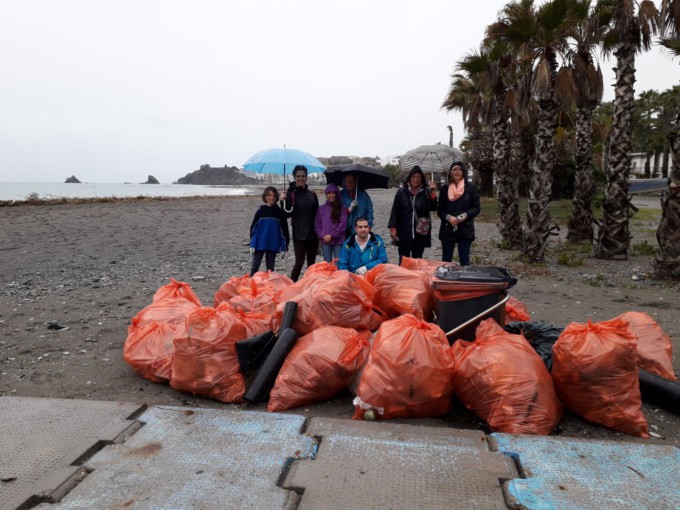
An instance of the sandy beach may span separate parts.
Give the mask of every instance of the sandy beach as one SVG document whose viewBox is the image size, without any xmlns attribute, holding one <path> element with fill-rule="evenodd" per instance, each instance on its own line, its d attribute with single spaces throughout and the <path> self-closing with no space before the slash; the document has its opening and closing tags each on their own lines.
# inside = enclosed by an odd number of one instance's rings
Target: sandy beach
<svg viewBox="0 0 680 510">
<path fill-rule="evenodd" d="M 159 404 L 222 407 L 222 403 L 174 391 L 169 386 L 151 383 L 136 375 L 121 357 L 130 319 L 150 302 L 155 291 L 172 277 L 189 283 L 204 304 L 212 305 L 214 292 L 229 278 L 249 272 L 248 231 L 253 215 L 261 202 L 259 196 L 157 200 L 140 200 L 72 205 L 0 207 L 0 395 L 131 401 Z M 680 374 L 680 314 L 676 313 L 680 287 L 677 282 L 660 282 L 650 279 L 651 256 L 631 256 L 627 261 L 603 261 L 588 257 L 580 267 L 568 267 L 556 264 L 556 253 L 564 234 L 551 240 L 546 265 L 526 266 L 518 262 L 518 252 L 499 250 L 500 236 L 494 224 L 476 223 L 477 239 L 472 249 L 473 264 L 508 267 L 519 280 L 510 293 L 526 303 L 534 320 L 543 320 L 562 327 L 571 322 L 604 321 L 626 311 L 648 312 L 674 340 L 674 369 Z M 680 416 L 646 404 L 642 407 L 656 441 L 680 446 Z M 569 436 L 621 439 L 633 439 L 587 423 L 568 414 L 554 433 Z M 348 392 L 328 402 L 292 411 L 309 416 L 352 417 L 351 397 Z M 415 421 L 419 424 L 465 428 L 483 428 L 483 423 L 463 409 L 454 408 L 447 417 Z M 376 217 L 374 231 L 387 238 L 387 220 L 395 190 L 372 191 Z M 633 242 L 647 241 L 654 244 L 655 224 L 633 224 Z M 436 238 L 424 257 L 439 260 L 441 252 Z M 277 269 L 288 275 L 293 264 L 291 260 L 277 261 Z M 48 330 L 47 321 L 57 321 L 66 329 Z M 396 248 L 388 247 L 390 261 L 397 262 Z M 254 407 L 264 411 L 265 404 Z"/>
</svg>

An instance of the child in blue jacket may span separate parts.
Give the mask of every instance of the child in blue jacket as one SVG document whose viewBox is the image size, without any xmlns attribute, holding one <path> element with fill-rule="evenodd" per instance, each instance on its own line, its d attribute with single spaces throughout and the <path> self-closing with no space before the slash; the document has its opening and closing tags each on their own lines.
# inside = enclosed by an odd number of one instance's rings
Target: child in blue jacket
<svg viewBox="0 0 680 510">
<path fill-rule="evenodd" d="M 256 213 L 250 228 L 250 250 L 252 257 L 251 277 L 259 270 L 263 257 L 265 257 L 267 271 L 275 271 L 275 261 L 277 253 L 286 251 L 290 240 L 287 220 L 284 212 L 277 204 L 280 195 L 274 186 L 267 186 L 263 192 L 262 199 L 264 203 Z"/>
</svg>

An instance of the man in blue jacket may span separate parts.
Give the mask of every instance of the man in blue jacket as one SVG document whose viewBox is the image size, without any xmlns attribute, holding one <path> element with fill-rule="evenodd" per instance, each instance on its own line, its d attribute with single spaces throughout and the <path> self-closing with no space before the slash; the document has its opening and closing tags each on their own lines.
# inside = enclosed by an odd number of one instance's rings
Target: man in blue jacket
<svg viewBox="0 0 680 510">
<path fill-rule="evenodd" d="M 365 218 L 372 228 L 374 219 L 373 205 L 370 197 L 366 191 L 357 187 L 357 176 L 353 174 L 348 174 L 344 176 L 343 188 L 340 194 L 340 199 L 347 212 L 347 223 L 346 238 L 355 235 L 354 225 L 358 218 Z"/>
<path fill-rule="evenodd" d="M 341 248 L 339 260 L 337 265 L 338 269 L 348 270 L 358 275 L 362 275 L 379 264 L 388 262 L 384 241 L 376 234 L 370 232 L 370 225 L 366 218 L 361 217 L 356 219 L 354 226 L 356 233 L 347 239 Z"/>
</svg>

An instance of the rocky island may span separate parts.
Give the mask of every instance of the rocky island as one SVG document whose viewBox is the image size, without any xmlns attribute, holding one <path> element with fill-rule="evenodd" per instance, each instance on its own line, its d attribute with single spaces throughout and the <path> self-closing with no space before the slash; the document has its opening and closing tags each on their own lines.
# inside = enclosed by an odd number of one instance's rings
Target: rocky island
<svg viewBox="0 0 680 510">
<path fill-rule="evenodd" d="M 146 182 L 140 183 L 143 184 L 160 184 L 160 183 L 153 175 L 149 174 Z"/>
<path fill-rule="evenodd" d="M 73 175 L 70 177 L 68 177 L 65 181 L 65 183 L 81 183 L 81 181 Z"/>
<path fill-rule="evenodd" d="M 201 166 L 200 169 L 192 172 L 177 180 L 176 184 L 216 185 L 241 185 L 258 184 L 257 180 L 251 177 L 245 175 L 236 167 L 213 167 L 206 164 Z"/>
</svg>

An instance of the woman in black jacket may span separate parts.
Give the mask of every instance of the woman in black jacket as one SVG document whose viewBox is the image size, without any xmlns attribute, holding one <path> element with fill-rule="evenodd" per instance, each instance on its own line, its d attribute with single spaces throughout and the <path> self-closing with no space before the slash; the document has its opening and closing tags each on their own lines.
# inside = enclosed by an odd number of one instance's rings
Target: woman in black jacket
<svg viewBox="0 0 680 510">
<path fill-rule="evenodd" d="M 287 217 L 291 218 L 293 244 L 295 259 L 290 278 L 297 282 L 306 258 L 307 267 L 314 264 L 318 248 L 318 239 L 316 235 L 314 226 L 316 212 L 319 206 L 318 198 L 315 192 L 311 191 L 307 185 L 307 167 L 298 164 L 293 171 L 294 182 L 290 183 L 289 190 L 282 197 L 282 207 Z"/>
<path fill-rule="evenodd" d="M 398 190 L 395 196 L 388 225 L 393 240 L 398 243 L 399 263 L 401 263 L 402 257 L 422 258 L 424 249 L 431 246 L 431 226 L 430 211 L 437 211 L 437 200 L 434 181 L 428 188 L 423 171 L 419 166 L 414 166 L 408 175 L 402 188 Z"/>
<path fill-rule="evenodd" d="M 437 212 L 442 221 L 439 232 L 439 238 L 442 243 L 442 260 L 446 262 L 452 262 L 455 245 L 458 244 L 459 259 L 461 266 L 470 265 L 470 251 L 471 245 L 475 238 L 474 217 L 480 213 L 480 200 L 479 193 L 475 185 L 467 180 L 467 170 L 463 161 L 456 161 L 450 167 L 448 177 L 448 185 L 443 187 L 440 191 L 439 202 Z"/>
</svg>

